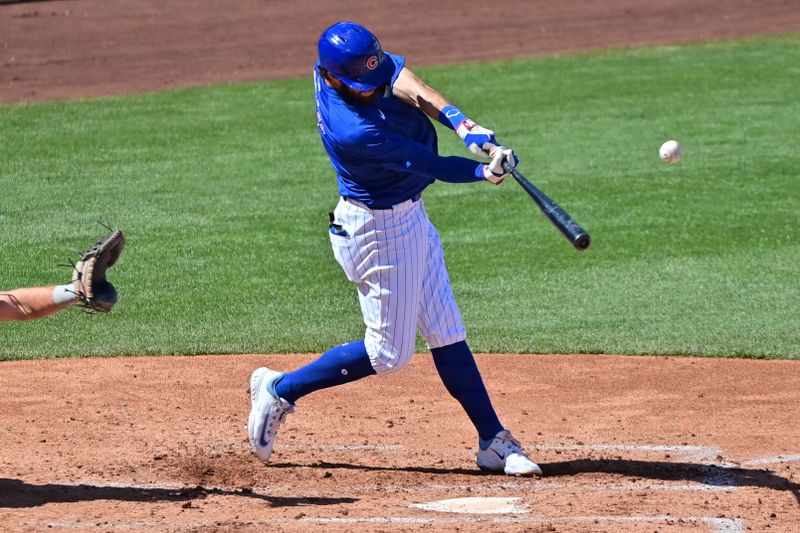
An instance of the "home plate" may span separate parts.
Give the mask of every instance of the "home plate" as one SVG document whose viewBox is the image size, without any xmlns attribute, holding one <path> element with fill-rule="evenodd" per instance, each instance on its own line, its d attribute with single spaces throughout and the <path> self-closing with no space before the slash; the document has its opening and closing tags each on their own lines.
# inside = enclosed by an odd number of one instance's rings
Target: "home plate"
<svg viewBox="0 0 800 533">
<path fill-rule="evenodd" d="M 516 505 L 520 498 L 514 497 L 465 497 L 424 503 L 412 504 L 411 507 L 432 511 L 458 513 L 481 514 L 517 514 L 529 512 L 523 508 Z"/>
</svg>

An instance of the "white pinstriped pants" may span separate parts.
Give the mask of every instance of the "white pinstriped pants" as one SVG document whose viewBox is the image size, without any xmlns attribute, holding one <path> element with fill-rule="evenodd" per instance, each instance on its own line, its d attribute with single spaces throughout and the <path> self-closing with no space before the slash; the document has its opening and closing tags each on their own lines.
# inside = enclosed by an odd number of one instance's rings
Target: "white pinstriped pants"
<svg viewBox="0 0 800 533">
<path fill-rule="evenodd" d="M 329 233 L 335 258 L 341 266 L 349 280 L 357 285 L 361 309 L 366 328 L 365 345 L 373 367 L 378 374 L 387 374 L 404 368 L 410 361 L 414 351 L 417 328 L 430 348 L 442 347 L 465 340 L 466 332 L 459 309 L 452 292 L 438 232 L 429 219 L 422 200 L 407 201 L 385 210 L 372 210 L 362 203 L 341 198 L 334 212 L 336 223 L 342 226 L 346 236 Z"/>
</svg>

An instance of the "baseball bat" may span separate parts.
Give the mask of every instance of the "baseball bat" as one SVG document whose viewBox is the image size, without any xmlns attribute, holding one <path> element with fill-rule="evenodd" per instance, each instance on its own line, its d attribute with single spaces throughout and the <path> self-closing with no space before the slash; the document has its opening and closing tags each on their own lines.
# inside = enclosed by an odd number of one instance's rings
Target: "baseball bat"
<svg viewBox="0 0 800 533">
<path fill-rule="evenodd" d="M 542 191 L 525 178 L 516 168 L 510 168 L 509 164 L 504 162 L 504 169 L 509 172 L 531 198 L 541 211 L 564 236 L 577 250 L 581 251 L 587 249 L 591 243 L 591 238 L 587 231 L 582 228 L 572 217 Z"/>
</svg>

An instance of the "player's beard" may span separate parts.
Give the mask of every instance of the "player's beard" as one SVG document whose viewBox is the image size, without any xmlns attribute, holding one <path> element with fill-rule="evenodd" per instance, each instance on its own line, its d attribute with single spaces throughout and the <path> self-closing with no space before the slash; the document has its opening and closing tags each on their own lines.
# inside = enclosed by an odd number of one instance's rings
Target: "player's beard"
<svg viewBox="0 0 800 533">
<path fill-rule="evenodd" d="M 384 95 L 385 91 L 385 87 L 380 87 L 366 95 L 364 92 L 356 91 L 346 86 L 342 86 L 338 91 L 343 100 L 352 105 L 359 106 L 365 106 L 373 103 Z"/>
</svg>

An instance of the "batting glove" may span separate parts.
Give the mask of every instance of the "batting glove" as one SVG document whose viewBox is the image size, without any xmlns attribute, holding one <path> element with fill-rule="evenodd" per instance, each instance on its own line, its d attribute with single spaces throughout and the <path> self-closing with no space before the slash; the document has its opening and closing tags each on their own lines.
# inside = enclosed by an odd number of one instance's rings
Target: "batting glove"
<svg viewBox="0 0 800 533">
<path fill-rule="evenodd" d="M 491 162 L 484 165 L 483 171 L 484 179 L 496 185 L 500 185 L 511 170 L 517 166 L 519 160 L 512 149 L 502 146 L 492 145 L 488 149 Z"/>
<path fill-rule="evenodd" d="M 491 159 L 490 148 L 497 145 L 495 138 L 495 132 L 479 125 L 470 119 L 466 119 L 457 126 L 455 131 L 464 142 L 468 149 L 474 154 L 485 159 Z"/>
</svg>

